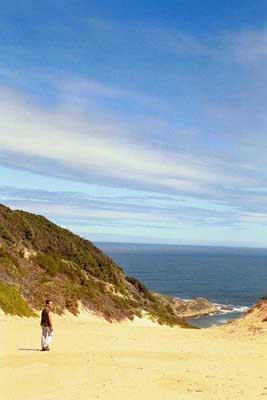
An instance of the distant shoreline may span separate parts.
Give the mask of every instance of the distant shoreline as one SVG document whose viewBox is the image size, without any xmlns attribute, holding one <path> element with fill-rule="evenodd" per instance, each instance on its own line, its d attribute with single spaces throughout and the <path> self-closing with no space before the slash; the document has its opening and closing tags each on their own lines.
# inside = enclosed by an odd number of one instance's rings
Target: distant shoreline
<svg viewBox="0 0 267 400">
<path fill-rule="evenodd" d="M 106 250 L 114 250 L 118 251 L 123 245 L 125 252 L 126 246 L 130 249 L 138 248 L 144 250 L 153 250 L 156 248 L 172 250 L 179 251 L 186 250 L 190 250 L 204 252 L 212 252 L 220 250 L 234 252 L 238 251 L 242 251 L 255 252 L 260 251 L 267 255 L 267 247 L 242 246 L 220 245 L 196 245 L 190 244 L 160 243 L 124 242 L 112 242 L 94 241 L 95 245 Z"/>
</svg>

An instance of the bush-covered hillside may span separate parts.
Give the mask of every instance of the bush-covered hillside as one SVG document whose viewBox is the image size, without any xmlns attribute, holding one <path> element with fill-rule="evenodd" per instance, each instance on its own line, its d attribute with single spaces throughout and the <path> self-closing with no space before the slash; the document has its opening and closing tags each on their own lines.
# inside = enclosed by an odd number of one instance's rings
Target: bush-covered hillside
<svg viewBox="0 0 267 400">
<path fill-rule="evenodd" d="M 43 305 L 46 298 L 53 300 L 56 308 L 56 312 L 61 313 L 66 309 L 77 315 L 79 303 L 110 320 L 132 319 L 134 315 L 141 316 L 144 311 L 159 323 L 172 325 L 178 324 L 184 327 L 190 327 L 185 321 L 178 316 L 171 304 L 161 300 L 160 296 L 156 296 L 135 278 L 125 276 L 124 271 L 100 250 L 89 241 L 78 236 L 69 231 L 58 226 L 42 216 L 36 215 L 22 211 L 14 211 L 4 205 L 0 205 L 0 307 L 4 311 L 21 315 L 29 315 L 30 309 L 40 309 Z M 17 312 L 11 306 L 12 293 L 16 298 Z M 23 303 L 24 298 L 28 304 Z"/>
</svg>

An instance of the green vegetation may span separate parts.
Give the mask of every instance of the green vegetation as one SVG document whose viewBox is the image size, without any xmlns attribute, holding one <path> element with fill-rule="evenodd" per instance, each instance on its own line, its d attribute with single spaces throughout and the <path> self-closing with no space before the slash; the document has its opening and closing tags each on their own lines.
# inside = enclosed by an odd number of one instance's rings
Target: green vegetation
<svg viewBox="0 0 267 400">
<path fill-rule="evenodd" d="M 132 277 L 126 276 L 126 280 L 134 286 L 140 294 L 141 293 L 144 297 L 145 298 L 151 300 L 152 302 L 156 300 L 155 299 L 153 295 L 146 287 L 146 286 L 137 279 L 134 277 Z"/>
<path fill-rule="evenodd" d="M 18 299 L 25 303 L 23 297 L 32 308 L 39 309 L 43 306 L 45 299 L 49 297 L 55 303 L 55 311 L 60 314 L 66 309 L 76 315 L 79 310 L 79 303 L 110 320 L 120 320 L 126 318 L 133 319 L 135 315 L 141 317 L 143 312 L 150 315 L 152 319 L 162 324 L 173 325 L 177 324 L 183 327 L 190 327 L 185 321 L 177 316 L 170 300 L 154 294 L 147 289 L 140 281 L 133 277 L 126 277 L 123 270 L 111 259 L 89 241 L 74 234 L 66 229 L 61 228 L 44 217 L 21 211 L 14 211 L 0 204 L 0 282 L 4 282 L 2 292 L 6 293 L 8 287 L 12 291 L 15 304 L 13 311 L 21 312 L 22 306 Z M 9 312 L 4 304 L 10 304 L 6 299 L 3 303 L 4 311 Z M 14 285 L 19 289 L 15 290 Z"/>
<path fill-rule="evenodd" d="M 60 258 L 55 254 L 47 254 L 39 253 L 36 258 L 36 260 L 37 264 L 47 272 L 50 276 L 55 277 L 57 273 L 59 273 L 64 267 L 62 262 Z"/>
<path fill-rule="evenodd" d="M 18 258 L 16 257 L 4 247 L 0 247 L 0 274 L 5 275 L 7 280 L 8 277 L 15 279 L 16 279 L 20 278 L 23 274 L 23 273 L 19 265 Z"/>
<path fill-rule="evenodd" d="M 12 242 L 13 239 L 12 236 L 9 231 L 5 226 L 1 226 L 0 224 L 0 237 L 2 237 L 2 239 L 7 240 L 11 242 Z"/>
<path fill-rule="evenodd" d="M 34 312 L 28 305 L 22 297 L 19 292 L 16 288 L 10 285 L 6 284 L 0 282 L 0 308 L 7 314 L 13 315 L 17 315 L 21 317 L 29 317 L 36 316 Z"/>
</svg>

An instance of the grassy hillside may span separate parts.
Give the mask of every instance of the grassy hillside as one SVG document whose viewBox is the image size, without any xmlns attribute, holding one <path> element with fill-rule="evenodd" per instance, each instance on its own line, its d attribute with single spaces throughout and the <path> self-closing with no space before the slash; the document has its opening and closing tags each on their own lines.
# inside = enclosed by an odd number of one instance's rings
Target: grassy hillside
<svg viewBox="0 0 267 400">
<path fill-rule="evenodd" d="M 42 216 L 36 215 L 22 211 L 14 211 L 3 205 L 0 206 L 0 306 L 4 311 L 9 312 L 12 295 L 20 297 L 20 302 L 17 298 L 11 314 L 26 315 L 32 309 L 39 309 L 43 306 L 45 299 L 49 298 L 54 301 L 56 313 L 61 313 L 66 309 L 77 315 L 79 301 L 85 306 L 111 320 L 132 319 L 134 315 L 141 316 L 144 311 L 161 324 L 173 325 L 178 324 L 183 327 L 190 327 L 187 323 L 177 315 L 170 302 L 162 301 L 161 297 L 153 294 L 140 282 L 135 278 L 125 276 L 124 271 L 99 249 L 89 241 L 78 236 L 69 231 L 58 226 Z M 28 311 L 21 306 L 24 298 L 27 303 Z M 21 308 L 25 311 L 21 314 Z"/>
<path fill-rule="evenodd" d="M 36 315 L 26 302 L 22 297 L 17 289 L 13 286 L 6 284 L 0 282 L 0 308 L 7 314 L 11 315 L 15 315 L 29 317 Z"/>
</svg>

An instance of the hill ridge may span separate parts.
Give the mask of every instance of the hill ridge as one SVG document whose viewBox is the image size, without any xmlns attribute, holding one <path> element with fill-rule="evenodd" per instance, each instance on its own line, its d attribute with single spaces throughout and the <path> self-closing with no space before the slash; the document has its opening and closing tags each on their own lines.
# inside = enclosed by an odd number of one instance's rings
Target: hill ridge
<svg viewBox="0 0 267 400">
<path fill-rule="evenodd" d="M 79 314 L 79 302 L 89 309 L 110 320 L 133 319 L 135 315 L 140 317 L 145 313 L 160 324 L 179 325 L 183 327 L 189 327 L 185 320 L 177 315 L 171 299 L 165 296 L 156 295 L 147 289 L 140 281 L 133 277 L 127 277 L 121 267 L 91 242 L 52 222 L 43 216 L 20 210 L 13 210 L 0 203 L 0 290 L 4 298 L 20 295 L 31 309 L 40 309 L 43 305 L 45 298 L 50 297 L 55 303 L 55 311 L 60 314 L 66 309 L 75 314 Z M 12 290 L 17 291 L 12 296 Z M 13 308 L 11 313 L 15 313 Z"/>
</svg>

